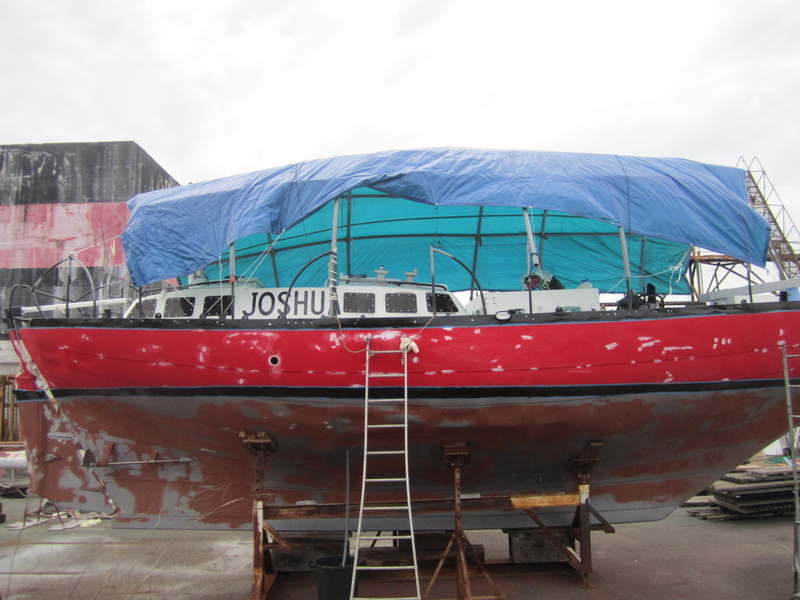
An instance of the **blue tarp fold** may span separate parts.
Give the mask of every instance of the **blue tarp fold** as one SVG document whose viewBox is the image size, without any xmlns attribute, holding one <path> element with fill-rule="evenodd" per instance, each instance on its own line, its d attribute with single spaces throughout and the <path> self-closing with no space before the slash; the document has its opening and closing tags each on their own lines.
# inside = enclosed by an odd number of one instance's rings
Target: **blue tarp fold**
<svg viewBox="0 0 800 600">
<path fill-rule="evenodd" d="M 476 235 L 476 219 L 443 219 L 464 210 L 474 217 L 482 206 L 505 215 L 492 225 L 482 218 L 482 227 L 501 227 L 524 248 L 523 220 L 508 218 L 523 207 L 537 209 L 540 223 L 545 211 L 595 220 L 606 242 L 593 251 L 585 240 L 578 247 L 588 255 L 566 259 L 586 261 L 578 270 L 587 271 L 609 259 L 601 256 L 615 244 L 609 239 L 618 225 L 628 233 L 664 241 L 659 245 L 648 243 L 648 252 L 660 247 L 665 259 L 685 263 L 684 245 L 693 245 L 764 266 L 770 229 L 747 201 L 744 170 L 703 164 L 685 160 L 607 155 L 446 148 L 398 151 L 321 159 L 217 180 L 141 194 L 129 201 L 131 216 L 123 238 L 129 270 L 136 285 L 189 274 L 219 259 L 231 242 L 256 234 L 270 234 L 293 239 L 304 229 L 302 223 L 334 198 L 357 189 L 369 189 L 376 198 L 371 222 L 359 223 L 360 241 L 347 250 L 367 255 L 366 266 L 382 264 L 381 251 L 396 260 L 396 253 L 411 247 L 408 240 L 401 246 L 390 243 L 393 234 L 420 222 L 441 219 L 440 226 L 423 228 L 433 235 L 450 225 L 462 228 L 462 255 L 469 258 L 476 246 L 489 243 Z M 507 277 L 493 277 L 493 289 L 518 289 L 522 265 L 504 269 L 508 256 L 497 250 L 485 253 L 484 272 L 508 271 Z M 386 223 L 381 208 L 389 201 L 381 196 L 408 200 L 398 214 L 409 221 Z M 667 262 L 641 267 L 645 271 L 664 268 Z M 365 240 L 385 238 L 373 246 Z M 547 222 L 544 233 L 550 232 L 554 222 Z M 549 242 L 545 237 L 545 268 Z M 347 224 L 340 219 L 341 237 Z M 297 247 L 311 247 L 299 241 Z"/>
</svg>

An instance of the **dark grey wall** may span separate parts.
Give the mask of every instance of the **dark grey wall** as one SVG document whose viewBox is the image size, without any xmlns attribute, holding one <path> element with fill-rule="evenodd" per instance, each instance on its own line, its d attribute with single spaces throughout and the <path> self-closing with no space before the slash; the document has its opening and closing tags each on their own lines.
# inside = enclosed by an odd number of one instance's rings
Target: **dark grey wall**
<svg viewBox="0 0 800 600">
<path fill-rule="evenodd" d="M 38 144 L 0 145 L 0 204 L 67 203 L 98 202 L 124 202 L 139 192 L 174 186 L 178 183 L 135 142 L 114 142 Z"/>
<path fill-rule="evenodd" d="M 61 239 L 39 253 L 34 257 L 21 240 L 16 252 L 0 253 L 0 313 L 4 318 L 11 288 L 18 284 L 31 286 L 51 266 L 68 255 L 62 246 L 75 222 L 69 221 L 67 236 L 64 235 L 65 222 L 54 222 L 63 211 L 49 210 L 46 205 L 93 203 L 124 203 L 137 193 L 179 185 L 176 181 L 134 141 L 117 142 L 67 143 L 0 145 L 0 210 L 7 218 L 0 225 L 0 236 L 6 244 L 22 231 L 58 231 Z M 107 239 L 110 227 L 120 228 L 119 211 L 112 204 L 98 205 L 92 222 L 83 221 L 75 235 L 97 243 Z M 119 281 L 128 275 L 119 251 L 114 257 L 115 263 L 110 265 L 107 260 L 86 264 L 96 285 Z M 43 290 L 58 297 L 66 297 L 67 267 L 48 274 L 42 285 Z M 91 289 L 82 269 L 72 268 L 70 296 L 74 301 Z M 31 295 L 21 288 L 14 296 L 14 303 L 31 304 Z M 126 287 L 114 282 L 112 292 L 117 293 Z M 7 331 L 4 322 L 0 327 L 0 335 Z M 47 297 L 40 297 L 38 303 L 48 303 Z M 105 214 L 110 215 L 106 224 L 102 220 Z M 104 297 L 111 289 L 100 294 Z M 50 239 L 45 232 L 43 239 Z M 29 209 L 17 210 L 21 206 Z"/>
</svg>

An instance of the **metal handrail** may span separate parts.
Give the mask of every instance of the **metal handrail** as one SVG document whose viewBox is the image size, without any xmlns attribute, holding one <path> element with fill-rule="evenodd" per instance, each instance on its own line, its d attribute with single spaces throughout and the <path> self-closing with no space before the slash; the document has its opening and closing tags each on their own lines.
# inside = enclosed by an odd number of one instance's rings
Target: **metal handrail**
<svg viewBox="0 0 800 600">
<path fill-rule="evenodd" d="M 295 276 L 287 289 L 287 300 L 290 296 L 291 292 L 297 281 L 304 271 L 315 262 L 320 259 L 333 253 L 335 250 L 329 250 L 324 253 L 319 255 L 305 264 Z M 288 306 L 286 310 L 287 311 L 279 312 L 280 318 L 285 318 L 288 313 Z"/>
<path fill-rule="evenodd" d="M 452 259 L 460 265 L 469 273 L 477 288 L 481 299 L 484 315 L 488 314 L 484 292 L 476 276 L 468 266 L 460 260 L 451 254 L 435 247 L 431 245 L 430 260 L 431 278 L 432 300 L 432 311 L 435 316 L 436 312 L 436 295 L 434 259 L 435 253 L 439 253 Z"/>
</svg>

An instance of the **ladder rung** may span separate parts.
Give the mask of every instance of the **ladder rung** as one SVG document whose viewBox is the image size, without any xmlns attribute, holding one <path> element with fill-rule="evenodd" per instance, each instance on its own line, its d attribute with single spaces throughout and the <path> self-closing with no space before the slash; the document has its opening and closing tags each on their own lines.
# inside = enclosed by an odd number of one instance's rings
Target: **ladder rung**
<svg viewBox="0 0 800 600">
<path fill-rule="evenodd" d="M 403 482 L 408 479 L 405 477 L 388 477 L 384 478 L 366 478 L 365 481 L 373 483 L 396 482 Z"/>
<path fill-rule="evenodd" d="M 415 565 L 360 565 L 355 567 L 358 570 L 401 570 L 416 569 Z"/>
<path fill-rule="evenodd" d="M 360 540 L 395 540 L 412 539 L 412 535 L 387 535 L 383 536 L 360 536 Z"/>
<path fill-rule="evenodd" d="M 405 373 L 401 372 L 397 373 L 393 372 L 387 372 L 385 373 L 369 373 L 368 376 L 370 378 L 381 378 L 400 377 L 404 377 Z"/>
<path fill-rule="evenodd" d="M 409 505 L 405 504 L 406 505 L 394 505 L 372 506 L 365 506 L 364 509 L 366 511 L 372 511 L 395 510 L 407 510 Z"/>
<path fill-rule="evenodd" d="M 373 399 L 367 398 L 367 402 L 370 403 L 401 403 L 405 401 L 405 399 L 403 398 L 378 399 Z"/>
<path fill-rule="evenodd" d="M 398 349 L 396 350 L 371 350 L 369 351 L 373 354 L 400 354 L 405 352 L 406 350 L 402 349 Z"/>
<path fill-rule="evenodd" d="M 403 455 L 407 453 L 403 450 L 378 450 L 374 451 L 367 451 L 367 455 Z"/>
<path fill-rule="evenodd" d="M 379 429 L 384 428 L 382 429 L 390 428 L 403 428 L 406 426 L 403 424 L 371 424 L 366 427 L 371 428 Z"/>
</svg>

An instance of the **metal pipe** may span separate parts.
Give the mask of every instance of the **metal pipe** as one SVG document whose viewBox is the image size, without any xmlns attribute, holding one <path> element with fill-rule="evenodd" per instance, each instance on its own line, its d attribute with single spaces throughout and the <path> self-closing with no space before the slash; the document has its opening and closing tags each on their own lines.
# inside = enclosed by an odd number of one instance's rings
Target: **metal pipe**
<svg viewBox="0 0 800 600">
<path fill-rule="evenodd" d="M 73 257 L 70 253 L 68 264 L 67 283 L 66 287 L 65 308 L 65 318 L 69 319 L 70 313 L 70 297 L 72 278 L 72 267 Z"/>
<path fill-rule="evenodd" d="M 523 208 L 523 212 L 527 235 L 529 252 L 532 264 L 533 267 L 537 269 L 540 267 L 540 262 L 535 243 L 535 238 L 530 221 L 528 208 Z"/>
<path fill-rule="evenodd" d="M 630 304 L 631 286 L 631 271 L 626 238 L 624 230 L 622 226 L 619 226 L 618 229 L 621 245 L 625 274 L 627 296 Z"/>
<path fill-rule="evenodd" d="M 436 250 L 432 244 L 430 247 L 430 258 L 431 286 L 432 308 L 432 312 L 435 316 L 436 312 L 436 298 L 435 275 L 435 254 Z"/>
<path fill-rule="evenodd" d="M 338 263 L 337 259 L 338 247 L 338 224 L 340 196 L 334 199 L 332 223 L 331 245 L 328 274 L 328 281 L 330 297 L 329 312 L 329 316 L 334 318 L 338 313 L 337 281 L 338 269 Z"/>
<path fill-rule="evenodd" d="M 154 464 L 177 463 L 185 463 L 197 460 L 196 458 L 188 457 L 183 457 L 176 459 L 154 459 L 135 461 L 119 461 L 109 462 L 102 464 L 94 464 L 93 467 L 107 467 L 125 465 Z"/>
<path fill-rule="evenodd" d="M 646 244 L 647 240 L 646 236 L 642 236 L 641 241 L 640 271 L 641 279 L 641 291 L 643 294 L 646 293 L 646 276 L 645 264 L 646 254 Z"/>
<path fill-rule="evenodd" d="M 345 525 L 344 548 L 342 562 L 342 567 L 345 567 L 347 559 L 350 553 L 349 542 L 349 538 L 350 528 L 349 524 L 350 510 L 350 455 L 349 450 L 346 450 L 346 486 L 345 503 L 346 507 L 345 516 Z"/>
<path fill-rule="evenodd" d="M 481 244 L 481 233 L 483 220 L 484 208 L 482 205 L 478 212 L 478 219 L 475 236 L 474 244 L 472 270 L 473 272 L 477 270 L 478 257 L 479 253 L 479 248 Z M 472 300 L 474 289 L 474 282 L 470 282 L 470 300 Z"/>
<path fill-rule="evenodd" d="M 89 301 L 73 302 L 69 304 L 70 307 L 78 309 L 92 307 L 96 305 L 103 307 L 131 303 L 130 298 L 117 298 L 97 301 Z M 21 314 L 27 314 L 42 311 L 46 311 L 65 310 L 67 303 L 56 303 L 39 306 L 25 306 L 19 308 Z"/>
<path fill-rule="evenodd" d="M 229 278 L 231 289 L 231 300 L 230 304 L 231 318 L 235 318 L 235 284 L 236 280 L 235 249 L 235 242 L 232 242 L 229 247 Z M 222 311 L 224 314 L 224 306 Z"/>
<path fill-rule="evenodd" d="M 544 251 L 545 237 L 546 223 L 548 214 L 548 210 L 544 210 L 542 216 L 542 223 L 539 236 L 539 255 L 540 261 Z"/>
<path fill-rule="evenodd" d="M 352 232 L 352 201 L 353 203 L 352 191 L 348 192 L 346 197 L 347 201 L 346 206 L 346 235 L 345 239 L 346 257 L 346 274 L 348 275 L 352 274 L 351 240 Z"/>
<path fill-rule="evenodd" d="M 435 280 L 434 257 L 436 252 L 452 259 L 464 268 L 470 275 L 477 288 L 481 298 L 483 309 L 483 314 L 487 314 L 485 296 L 482 288 L 477 278 L 467 265 L 453 255 L 443 250 L 437 249 L 433 246 L 430 246 L 430 265 L 431 275 L 432 311 L 435 316 L 436 312 L 436 287 Z M 444 285 L 441 289 L 447 289 Z"/>
<path fill-rule="evenodd" d="M 523 213 L 526 230 L 529 253 L 529 257 L 531 262 L 531 267 L 530 272 L 540 269 L 539 257 L 536 248 L 535 239 L 530 220 L 528 208 L 523 208 Z M 533 290 L 532 285 L 526 285 L 528 295 L 529 309 L 529 314 L 533 314 L 533 302 L 532 298 Z M 540 273 L 542 280 L 544 279 L 543 273 Z M 526 282 L 528 279 L 526 276 Z"/>
</svg>

